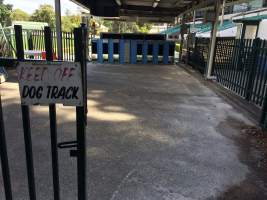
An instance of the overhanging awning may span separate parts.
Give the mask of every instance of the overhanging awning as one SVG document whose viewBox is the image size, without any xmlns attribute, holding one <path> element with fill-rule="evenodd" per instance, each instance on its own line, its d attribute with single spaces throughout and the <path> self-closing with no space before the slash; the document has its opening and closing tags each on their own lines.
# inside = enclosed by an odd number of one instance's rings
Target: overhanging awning
<svg viewBox="0 0 267 200">
<path fill-rule="evenodd" d="M 200 8 L 207 7 L 211 6 L 215 4 L 215 0 L 72 0 L 75 2 L 90 9 L 92 15 L 96 16 L 109 17 L 116 17 L 121 20 L 132 21 L 144 20 L 148 21 L 159 22 L 173 22 L 174 18 L 187 11 L 190 11 L 195 8 Z M 228 0 L 225 2 L 231 4 L 234 2 L 238 2 L 240 0 Z"/>
<path fill-rule="evenodd" d="M 250 22 L 258 22 L 264 19 L 267 19 L 267 15 L 257 15 L 255 16 L 246 17 L 246 16 L 240 18 L 234 19 L 232 20 L 237 23 Z"/>
</svg>

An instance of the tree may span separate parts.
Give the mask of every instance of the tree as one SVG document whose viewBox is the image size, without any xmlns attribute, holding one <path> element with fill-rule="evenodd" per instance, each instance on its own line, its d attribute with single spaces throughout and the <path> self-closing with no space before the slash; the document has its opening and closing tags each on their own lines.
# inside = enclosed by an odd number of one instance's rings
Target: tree
<svg viewBox="0 0 267 200">
<path fill-rule="evenodd" d="M 35 12 L 32 14 L 31 19 L 32 21 L 41 22 L 47 22 L 51 28 L 54 28 L 55 26 L 55 14 L 54 9 L 51 5 L 45 4 L 41 5 L 40 6 L 37 10 L 36 8 Z"/>
<path fill-rule="evenodd" d="M 27 13 L 19 9 L 14 9 L 11 14 L 11 17 L 12 21 L 28 21 L 30 17 L 31 16 Z"/>
<path fill-rule="evenodd" d="M 12 25 L 11 24 L 11 17 L 12 5 L 8 4 L 4 4 L 3 1 L 4 0 L 0 0 L 0 23 L 4 26 Z"/>
<path fill-rule="evenodd" d="M 103 25 L 107 27 L 109 30 L 110 32 L 112 30 L 113 26 L 113 24 L 114 22 L 110 20 L 104 20 L 103 23 Z"/>
<path fill-rule="evenodd" d="M 151 29 L 152 28 L 152 24 L 148 23 L 138 23 L 139 31 L 140 32 L 144 33 L 148 33 Z"/>
<path fill-rule="evenodd" d="M 115 21 L 106 21 L 106 19 L 103 23 L 105 26 L 109 28 L 109 32 L 120 33 L 137 33 L 141 32 L 144 33 L 148 33 L 151 28 L 152 28 L 152 24 L 144 23 L 129 22 Z"/>
<path fill-rule="evenodd" d="M 72 32 L 74 28 L 79 26 L 81 22 L 81 16 L 79 15 L 71 15 L 70 11 L 68 9 L 65 14 L 65 16 L 62 16 L 62 31 L 68 32 Z"/>
</svg>

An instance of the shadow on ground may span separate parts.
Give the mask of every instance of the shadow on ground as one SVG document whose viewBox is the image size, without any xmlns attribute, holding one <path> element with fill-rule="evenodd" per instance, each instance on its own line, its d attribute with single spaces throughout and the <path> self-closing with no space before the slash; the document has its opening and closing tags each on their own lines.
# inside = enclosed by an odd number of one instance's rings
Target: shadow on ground
<svg viewBox="0 0 267 200">
<path fill-rule="evenodd" d="M 241 125 L 253 125 L 249 120 L 226 103 L 213 92 L 179 67 L 171 66 L 135 65 L 88 65 L 88 103 L 89 107 L 87 134 L 87 167 L 88 199 L 101 200 L 169 200 L 218 199 L 267 199 L 266 186 L 266 175 L 262 168 L 255 166 L 262 156 L 246 136 L 241 134 Z M 12 82 L 1 85 L 9 156 L 12 178 L 12 183 L 15 199 L 28 199 L 22 126 L 17 83 Z M 38 199 L 43 200 L 52 199 L 52 186 L 48 107 L 35 106 L 31 110 L 33 147 Z M 76 199 L 76 160 L 69 157 L 69 152 L 59 150 L 61 193 L 63 199 L 70 200 Z M 74 109 L 69 107 L 57 106 L 59 141 L 73 140 L 76 136 L 75 127 L 75 114 Z M 1 186 L 0 189 L 0 199 L 4 198 Z M 239 126 L 234 125 L 230 122 L 238 122 Z"/>
</svg>

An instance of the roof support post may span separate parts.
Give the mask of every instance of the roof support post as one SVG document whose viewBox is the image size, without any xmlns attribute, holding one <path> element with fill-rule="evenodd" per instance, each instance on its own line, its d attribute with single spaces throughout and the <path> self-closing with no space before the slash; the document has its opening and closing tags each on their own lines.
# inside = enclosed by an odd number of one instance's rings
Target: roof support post
<svg viewBox="0 0 267 200">
<path fill-rule="evenodd" d="M 215 18 L 212 25 L 211 37 L 210 42 L 209 55 L 208 60 L 208 64 L 206 70 L 206 79 L 209 79 L 213 77 L 211 77 L 213 64 L 215 53 L 216 39 L 218 26 L 219 22 L 220 4 L 220 0 L 216 0 L 215 11 Z"/>
<path fill-rule="evenodd" d="M 179 62 L 182 62 L 182 56 L 183 50 L 184 36 L 184 32 L 185 28 L 184 30 L 185 22 L 185 15 L 182 15 L 181 29 L 180 33 L 181 37 L 180 43 L 179 56 Z"/>
<path fill-rule="evenodd" d="M 58 60 L 62 60 L 63 59 L 62 46 L 62 36 L 61 32 L 62 34 L 61 21 L 61 9 L 60 0 L 55 0 L 55 10 L 56 24 L 56 28 L 57 42 L 57 46 Z"/>
<path fill-rule="evenodd" d="M 196 10 L 193 10 L 193 31 L 195 29 L 195 25 L 196 15 Z"/>
<path fill-rule="evenodd" d="M 224 21 L 225 7 L 226 0 L 223 0 L 222 8 L 221 15 L 221 21 L 220 25 L 222 26 Z"/>
</svg>

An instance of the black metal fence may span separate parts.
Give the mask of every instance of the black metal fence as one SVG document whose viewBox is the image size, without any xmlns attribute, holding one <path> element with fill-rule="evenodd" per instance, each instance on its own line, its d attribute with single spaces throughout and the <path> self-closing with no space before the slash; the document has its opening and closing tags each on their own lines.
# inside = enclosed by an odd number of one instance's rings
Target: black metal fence
<svg viewBox="0 0 267 200">
<path fill-rule="evenodd" d="M 12 44 L 11 46 L 11 41 L 8 39 L 10 39 L 8 35 L 6 35 L 4 30 L 2 29 L 0 33 L 0 57 L 12 57 L 13 55 L 14 50 Z"/>
<path fill-rule="evenodd" d="M 24 30 L 23 28 L 22 32 L 23 42 L 23 46 L 25 54 L 25 59 L 41 59 L 45 60 L 46 56 L 45 49 L 44 30 Z M 15 37 L 15 33 L 13 29 L 5 30 L 5 34 L 1 33 L 0 36 L 0 57 L 9 58 L 16 58 L 16 54 L 15 52 L 16 46 Z M 74 32 L 62 32 L 62 51 L 64 61 L 74 61 Z M 53 44 L 53 56 L 55 60 L 58 57 L 57 52 L 57 45 L 56 38 L 57 36 L 55 31 L 52 31 Z"/>
<path fill-rule="evenodd" d="M 266 88 L 267 80 L 267 41 L 258 38 L 254 39 L 248 39 L 222 38 L 218 37 L 216 40 L 215 54 L 212 72 L 216 77 L 217 82 L 221 85 L 262 109 L 262 115 L 260 122 L 263 126 L 267 125 L 267 103 L 266 94 L 267 86 Z M 204 73 L 207 65 L 209 50 L 209 46 L 210 38 L 196 38 L 194 46 L 192 49 L 188 49 L 188 63 L 201 72 Z"/>
<path fill-rule="evenodd" d="M 87 42 L 87 30 L 85 26 L 82 26 L 74 29 L 74 33 L 72 38 L 68 34 L 68 37 L 75 41 L 72 45 L 75 53 L 72 58 L 75 62 L 79 62 L 81 66 L 82 76 L 83 97 L 84 105 L 76 107 L 76 140 L 72 141 L 58 142 L 57 137 L 57 121 L 56 108 L 55 104 L 49 104 L 49 113 L 51 146 L 52 168 L 53 186 L 54 200 L 65 199 L 60 197 L 59 173 L 58 160 L 58 148 L 70 148 L 70 156 L 77 157 L 77 171 L 78 185 L 77 200 L 84 200 L 87 198 L 86 187 L 86 133 L 87 97 L 86 62 L 87 58 L 86 51 L 88 45 Z M 21 26 L 15 26 L 16 60 L 21 62 L 25 61 L 25 48 L 42 49 L 46 52 L 46 60 L 50 62 L 53 61 L 53 39 L 54 35 L 49 27 L 45 27 L 44 32 L 31 32 L 30 37 L 26 37 L 32 41 L 26 41 Z M 28 105 L 21 105 L 25 149 L 27 173 L 29 196 L 29 200 L 36 200 L 35 179 L 35 175 L 32 144 L 30 122 L 31 124 L 30 115 L 30 109 Z M 7 150 L 9 146 L 6 142 L 4 123 L 4 118 L 2 110 L 1 93 L 0 96 L 0 153 L 2 173 L 6 200 L 12 200 L 12 184 L 10 180 L 10 175 L 12 172 L 9 168 Z M 37 62 L 37 59 L 32 61 Z M 29 46 L 25 46 L 26 43 Z"/>
<path fill-rule="evenodd" d="M 216 75 L 218 83 L 229 89 L 247 100 L 255 104 L 260 107 L 262 107 L 265 95 L 267 76 L 267 43 L 265 40 L 255 39 L 247 39 L 243 40 L 237 39 L 217 38 L 216 47 L 216 51 L 214 65 L 214 75 Z"/>
<path fill-rule="evenodd" d="M 188 58 L 187 59 L 189 64 L 199 71 L 203 74 L 204 74 L 207 63 L 208 58 L 209 48 L 210 39 L 208 38 L 195 38 L 195 43 L 193 47 L 188 49 L 187 54 Z"/>
</svg>

